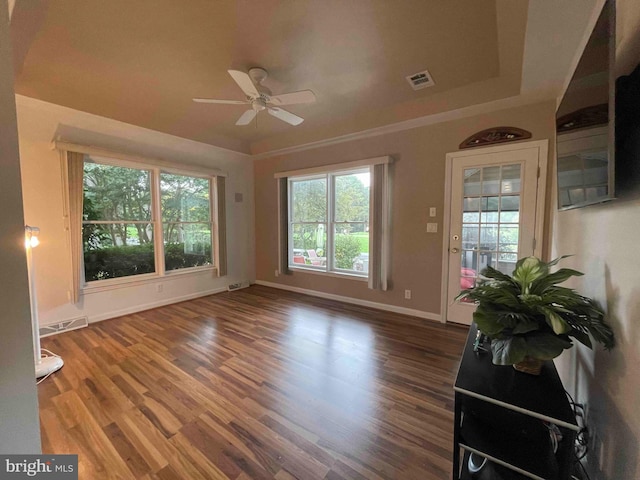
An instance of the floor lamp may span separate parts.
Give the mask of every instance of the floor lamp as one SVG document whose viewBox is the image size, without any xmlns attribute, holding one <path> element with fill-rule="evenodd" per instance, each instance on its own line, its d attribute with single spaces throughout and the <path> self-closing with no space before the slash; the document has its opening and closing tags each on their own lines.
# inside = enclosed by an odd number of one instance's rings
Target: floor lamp
<svg viewBox="0 0 640 480">
<path fill-rule="evenodd" d="M 25 225 L 25 246 L 26 250 L 30 297 L 31 307 L 31 313 L 33 336 L 33 344 L 35 363 L 35 370 L 36 378 L 44 377 L 60 369 L 64 364 L 61 357 L 52 355 L 43 357 L 40 341 L 38 315 L 37 298 L 35 284 L 35 274 L 34 270 L 32 250 L 39 245 L 39 228 Z"/>
</svg>

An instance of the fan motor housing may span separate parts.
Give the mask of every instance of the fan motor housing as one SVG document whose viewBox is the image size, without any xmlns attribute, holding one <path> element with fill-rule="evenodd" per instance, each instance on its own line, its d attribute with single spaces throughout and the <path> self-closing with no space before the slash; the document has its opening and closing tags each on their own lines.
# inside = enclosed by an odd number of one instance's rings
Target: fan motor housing
<svg viewBox="0 0 640 480">
<path fill-rule="evenodd" d="M 256 88 L 261 95 L 261 97 L 265 102 L 269 102 L 269 98 L 272 94 L 271 90 L 261 84 L 268 76 L 268 72 L 264 69 L 257 67 L 249 69 L 248 73 L 254 84 Z"/>
<path fill-rule="evenodd" d="M 266 98 L 265 100 L 261 94 L 261 97 L 252 100 L 251 102 L 251 106 L 254 111 L 259 112 L 266 109 Z"/>
</svg>

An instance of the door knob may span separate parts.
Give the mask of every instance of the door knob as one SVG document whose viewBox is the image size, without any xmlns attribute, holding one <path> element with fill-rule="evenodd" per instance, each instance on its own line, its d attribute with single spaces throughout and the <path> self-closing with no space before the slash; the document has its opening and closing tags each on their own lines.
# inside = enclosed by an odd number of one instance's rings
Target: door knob
<svg viewBox="0 0 640 480">
<path fill-rule="evenodd" d="M 450 251 L 450 253 L 454 253 L 454 254 L 459 252 L 459 249 L 454 247 L 455 248 L 451 248 Z"/>
</svg>

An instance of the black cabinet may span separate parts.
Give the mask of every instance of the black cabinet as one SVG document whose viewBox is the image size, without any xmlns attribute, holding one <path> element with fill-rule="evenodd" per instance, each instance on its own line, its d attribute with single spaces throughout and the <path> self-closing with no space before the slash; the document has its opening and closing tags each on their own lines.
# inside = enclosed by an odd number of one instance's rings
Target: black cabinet
<svg viewBox="0 0 640 480">
<path fill-rule="evenodd" d="M 490 352 L 474 352 L 473 346 L 478 328 L 474 324 L 470 329 L 455 384 L 455 409 L 453 480 L 515 480 L 531 478 L 541 480 L 562 480 L 570 478 L 573 447 L 578 429 L 574 414 L 552 361 L 545 362 L 540 376 L 533 376 L 517 371 L 510 366 L 497 366 L 492 364 Z M 489 459 L 484 468 L 473 475 L 468 471 L 468 460 L 470 452 Z"/>
</svg>

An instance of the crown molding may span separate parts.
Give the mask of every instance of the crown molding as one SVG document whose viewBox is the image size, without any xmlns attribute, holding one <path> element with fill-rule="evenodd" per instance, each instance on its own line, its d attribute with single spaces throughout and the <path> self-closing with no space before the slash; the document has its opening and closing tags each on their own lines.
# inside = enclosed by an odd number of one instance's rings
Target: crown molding
<svg viewBox="0 0 640 480">
<path fill-rule="evenodd" d="M 137 129 L 141 132 L 175 138 L 177 140 L 199 146 L 221 155 L 238 159 L 257 160 L 274 156 L 300 152 L 342 143 L 408 130 L 510 108 L 519 107 L 553 100 L 557 101 L 557 95 L 553 95 L 548 90 L 544 91 L 540 90 L 526 94 L 509 97 L 493 101 L 412 119 L 345 135 L 325 139 L 300 145 L 271 150 L 254 154 L 250 154 L 192 140 L 157 131 L 77 110 L 21 95 L 16 94 L 16 103 L 21 106 L 43 108 L 50 111 L 66 111 L 79 113 L 81 118 L 106 121 L 111 125 Z"/>
<path fill-rule="evenodd" d="M 321 140 L 304 144 L 267 151 L 250 155 L 253 159 L 257 160 L 274 156 L 300 152 L 317 148 L 398 132 L 487 113 L 499 110 L 523 106 L 549 101 L 556 101 L 556 95 L 552 95 L 547 91 L 537 91 L 523 95 L 519 95 L 462 108 L 425 116 L 353 133 Z"/>
</svg>

